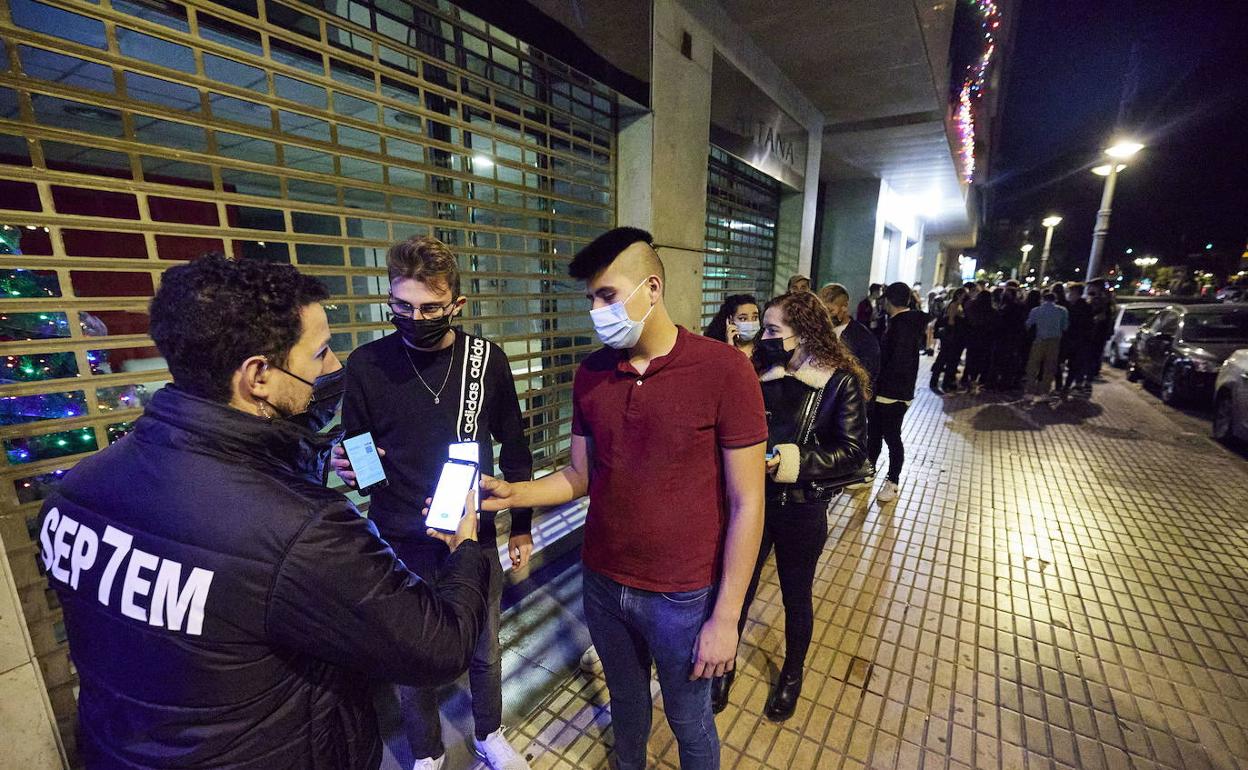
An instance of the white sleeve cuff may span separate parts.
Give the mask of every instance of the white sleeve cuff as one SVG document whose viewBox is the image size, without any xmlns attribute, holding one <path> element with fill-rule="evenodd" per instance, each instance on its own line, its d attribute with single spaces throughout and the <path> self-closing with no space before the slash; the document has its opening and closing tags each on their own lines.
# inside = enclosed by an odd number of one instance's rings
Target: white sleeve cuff
<svg viewBox="0 0 1248 770">
<path fill-rule="evenodd" d="M 774 448 L 779 457 L 779 463 L 774 478 L 777 483 L 793 484 L 797 481 L 800 468 L 800 447 L 795 444 L 778 444 Z"/>
</svg>

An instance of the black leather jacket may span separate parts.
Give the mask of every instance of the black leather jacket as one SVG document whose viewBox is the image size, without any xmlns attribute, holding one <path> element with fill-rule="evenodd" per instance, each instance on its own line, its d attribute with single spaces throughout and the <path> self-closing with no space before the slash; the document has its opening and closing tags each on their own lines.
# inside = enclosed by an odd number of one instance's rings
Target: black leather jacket
<svg viewBox="0 0 1248 770">
<path fill-rule="evenodd" d="M 865 405 L 858 379 L 846 371 L 830 371 L 805 364 L 795 373 L 787 376 L 779 366 L 768 371 L 760 377 L 769 428 L 769 444 L 780 454 L 780 466 L 767 483 L 767 500 L 772 501 L 786 500 L 796 502 L 829 500 L 843 484 L 828 483 L 847 476 L 862 467 L 866 458 L 866 436 Z M 797 435 L 801 426 L 809 426 L 801 436 Z"/>
<path fill-rule="evenodd" d="M 329 442 L 311 431 L 329 413 L 334 389 L 317 385 L 327 402 L 296 420 L 267 421 L 167 386 L 156 394 L 132 434 L 78 464 L 45 502 L 39 532 L 41 561 L 63 606 L 71 653 L 80 677 L 78 746 L 90 770 L 229 767 L 233 770 L 367 770 L 380 764 L 382 747 L 369 689 L 370 679 L 429 686 L 445 684 L 466 670 L 482 624 L 489 570 L 485 551 L 474 542 L 463 543 L 447 560 L 436 584 L 426 583 L 406 569 L 372 524 L 344 496 L 320 484 Z"/>
</svg>

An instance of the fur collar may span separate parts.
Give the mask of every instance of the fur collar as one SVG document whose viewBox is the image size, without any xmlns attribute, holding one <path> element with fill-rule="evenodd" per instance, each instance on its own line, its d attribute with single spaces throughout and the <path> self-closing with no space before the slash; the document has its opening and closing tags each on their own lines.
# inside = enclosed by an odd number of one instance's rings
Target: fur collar
<svg viewBox="0 0 1248 770">
<path fill-rule="evenodd" d="M 791 373 L 797 380 L 814 389 L 820 389 L 825 387 L 835 370 L 826 368 L 808 360 L 802 364 L 796 372 Z M 784 366 L 777 365 L 763 372 L 758 379 L 762 382 L 778 380 L 789 374 Z"/>
</svg>

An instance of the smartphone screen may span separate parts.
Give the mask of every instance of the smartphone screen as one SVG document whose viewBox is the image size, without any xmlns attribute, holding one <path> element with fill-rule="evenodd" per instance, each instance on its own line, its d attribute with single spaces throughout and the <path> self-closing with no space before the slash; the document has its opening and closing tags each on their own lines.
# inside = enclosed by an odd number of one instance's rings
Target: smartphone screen
<svg viewBox="0 0 1248 770">
<path fill-rule="evenodd" d="M 386 485 L 387 481 L 380 457 L 376 449 L 371 433 L 366 432 L 344 439 L 343 445 L 356 477 L 357 487 L 361 493 L 366 494 L 372 490 Z"/>
<path fill-rule="evenodd" d="M 433 495 L 426 521 L 427 526 L 445 532 L 455 532 L 465 511 L 465 503 L 468 495 L 476 483 L 478 471 L 477 463 L 450 459 L 443 467 L 438 483 Z"/>
</svg>

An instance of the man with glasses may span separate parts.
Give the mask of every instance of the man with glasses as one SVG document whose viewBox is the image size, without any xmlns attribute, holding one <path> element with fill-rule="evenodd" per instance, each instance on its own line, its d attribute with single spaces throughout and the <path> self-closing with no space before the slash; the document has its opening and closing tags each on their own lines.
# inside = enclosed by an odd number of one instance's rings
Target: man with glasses
<svg viewBox="0 0 1248 770">
<path fill-rule="evenodd" d="M 446 245 L 432 237 L 417 237 L 393 245 L 386 256 L 391 287 L 389 305 L 397 332 L 360 347 L 348 359 L 342 423 L 349 436 L 369 430 L 382 453 L 389 485 L 372 493 L 368 515 L 408 568 L 432 583 L 449 550 L 442 541 L 427 536 L 421 510 L 434 488 L 452 443 L 477 442 L 482 472 L 493 476 L 493 440 L 502 444 L 498 462 L 504 479 L 524 482 L 532 478 L 532 462 L 510 365 L 500 347 L 450 325 L 465 305 L 456 258 Z M 469 670 L 477 754 L 495 770 L 527 770 L 528 765 L 502 735 L 501 658 L 498 638 L 503 575 L 498 558 L 491 558 L 491 578 L 486 621 Z M 437 770 L 445 762 L 436 690 L 398 687 L 399 706 L 417 770 Z M 509 550 L 513 569 L 525 568 L 532 550 L 530 509 L 512 508 Z M 480 521 L 479 541 L 490 550 L 498 539 L 492 515 Z M 342 480 L 354 486 L 355 477 L 340 447 L 332 463 Z"/>
</svg>

